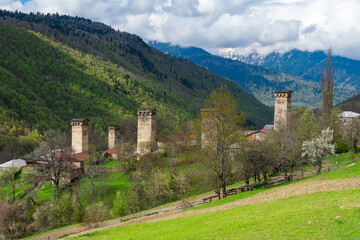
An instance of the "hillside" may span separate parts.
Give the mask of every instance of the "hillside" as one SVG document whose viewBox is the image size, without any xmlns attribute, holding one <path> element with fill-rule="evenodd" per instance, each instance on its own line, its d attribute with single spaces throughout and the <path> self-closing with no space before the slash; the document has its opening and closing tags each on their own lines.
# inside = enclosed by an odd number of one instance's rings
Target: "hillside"
<svg viewBox="0 0 360 240">
<path fill-rule="evenodd" d="M 326 64 L 327 54 L 322 51 L 311 52 L 295 49 L 291 51 L 283 53 L 274 52 L 267 55 L 261 55 L 256 52 L 248 55 L 237 55 L 234 53 L 223 51 L 224 56 L 246 63 L 269 68 L 302 77 L 302 78 L 314 81 L 319 83 L 321 76 L 321 70 Z M 353 90 L 357 94 L 360 87 L 360 61 L 354 60 L 339 56 L 333 56 L 334 70 L 334 78 L 335 86 L 345 89 Z"/>
<path fill-rule="evenodd" d="M 264 105 L 234 83 L 209 71 L 187 60 L 168 56 L 149 46 L 138 36 L 114 30 L 110 27 L 100 23 L 77 17 L 53 15 L 13 13 L 1 10 L 0 15 L 0 71 L 1 77 L 0 106 L 1 126 L 4 130 L 10 121 L 42 130 L 55 127 L 68 128 L 68 121 L 74 117 L 89 118 L 95 128 L 106 129 L 107 124 L 113 124 L 136 115 L 136 109 L 145 103 L 149 106 L 157 108 L 159 113 L 170 122 L 177 123 L 195 118 L 208 94 L 222 85 L 226 85 L 232 93 L 240 98 L 239 109 L 245 112 L 249 121 L 260 127 L 272 121 L 273 115 L 272 109 Z"/>
<path fill-rule="evenodd" d="M 116 238 L 127 239 L 167 239 L 171 238 L 182 239 L 214 238 L 269 239 L 307 238 L 310 234 L 313 239 L 357 239 L 359 235 L 358 227 L 359 221 L 358 212 L 360 191 L 359 176 L 359 161 L 354 165 L 347 166 L 352 162 L 350 154 L 345 154 L 327 158 L 329 162 L 333 167 L 333 171 L 324 173 L 320 175 L 293 182 L 289 182 L 280 186 L 260 188 L 251 192 L 240 193 L 214 202 L 205 204 L 186 211 L 174 212 L 166 212 L 144 217 L 142 216 L 99 229 L 85 230 L 69 239 L 112 239 Z M 335 161 L 339 161 L 344 168 L 336 170 Z"/>
<path fill-rule="evenodd" d="M 344 111 L 352 111 L 358 113 L 360 113 L 360 94 L 357 94 L 357 95 L 346 100 L 340 104 L 339 103 L 340 108 Z"/>
<path fill-rule="evenodd" d="M 273 105 L 273 95 L 275 90 L 291 90 L 294 92 L 292 101 L 294 105 L 306 105 L 317 106 L 321 104 L 321 92 L 318 82 L 306 79 L 294 72 L 286 73 L 281 69 L 271 68 L 271 66 L 265 66 L 266 68 L 260 66 L 247 64 L 240 61 L 213 55 L 200 48 L 192 47 L 183 48 L 178 45 L 174 46 L 167 43 L 149 42 L 150 45 L 170 55 L 187 58 L 202 66 L 206 67 L 216 73 L 234 81 L 246 90 L 250 92 L 260 100 L 269 105 Z M 354 95 L 355 90 L 345 89 L 339 87 L 334 89 L 334 102 L 338 103 L 343 101 L 350 95 Z"/>
</svg>

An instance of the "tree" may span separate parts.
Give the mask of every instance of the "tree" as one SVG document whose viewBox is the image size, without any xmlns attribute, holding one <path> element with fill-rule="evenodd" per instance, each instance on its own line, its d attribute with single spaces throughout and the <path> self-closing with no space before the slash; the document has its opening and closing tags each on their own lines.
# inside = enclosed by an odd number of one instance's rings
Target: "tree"
<svg viewBox="0 0 360 240">
<path fill-rule="evenodd" d="M 222 197 L 226 197 L 226 192 L 227 178 L 231 170 L 233 164 L 234 156 L 232 149 L 240 147 L 241 137 L 240 130 L 245 121 L 245 117 L 243 113 L 239 114 L 237 110 L 237 106 L 235 98 L 226 87 L 223 86 L 212 92 L 209 97 L 205 100 L 205 104 L 206 111 L 202 111 L 202 123 L 201 127 L 202 135 L 202 151 L 205 157 L 208 161 L 217 178 L 217 185 L 222 191 Z"/>
<path fill-rule="evenodd" d="M 318 129 L 316 124 L 317 120 L 315 116 L 314 111 L 311 109 L 306 109 L 300 118 L 297 127 L 297 134 L 299 142 L 302 144 L 304 141 L 314 139 L 318 131 L 317 129 Z"/>
<path fill-rule="evenodd" d="M 117 154 L 117 162 L 118 162 L 121 169 L 124 173 L 128 174 L 131 172 L 136 170 L 136 163 L 137 163 L 135 147 L 134 144 L 129 143 L 125 143 L 118 147 L 116 152 Z"/>
<path fill-rule="evenodd" d="M 321 79 L 320 84 L 322 96 L 322 114 L 324 127 L 327 127 L 329 123 L 330 114 L 331 114 L 333 95 L 334 73 L 334 67 L 332 61 L 332 50 L 331 47 L 328 51 L 328 53 L 326 69 L 322 69 Z"/>
<path fill-rule="evenodd" d="M 71 168 L 72 163 L 70 157 L 70 153 L 65 149 L 69 144 L 69 134 L 58 131 L 52 130 L 48 130 L 44 135 L 44 141 L 40 145 L 34 152 L 35 154 L 36 168 L 39 172 L 44 173 L 45 179 L 52 182 L 55 186 L 56 191 L 55 196 L 60 198 L 60 183 L 63 178 L 66 178 Z"/>
<path fill-rule="evenodd" d="M 11 203 L 6 201 L 4 202 L 0 202 L 0 233 L 4 234 L 6 238 L 11 239 L 24 237 L 26 234 L 26 217 L 24 207 L 21 203 L 16 201 Z"/>
<path fill-rule="evenodd" d="M 302 146 L 302 157 L 307 157 L 309 158 L 309 162 L 316 170 L 317 174 L 320 174 L 322 166 L 322 161 L 324 156 L 331 155 L 335 154 L 335 145 L 336 144 L 332 143 L 333 139 L 333 130 L 329 130 L 331 129 L 329 128 L 326 129 L 321 131 L 321 135 L 318 137 L 310 141 L 305 141 Z"/>
<path fill-rule="evenodd" d="M 345 141 L 347 142 L 348 146 L 354 149 L 354 153 L 356 154 L 359 153 L 358 144 L 359 146 L 360 140 L 360 118 L 354 118 L 349 124 L 345 126 Z"/>
<path fill-rule="evenodd" d="M 5 169 L 0 172 L 0 183 L 2 183 L 6 185 L 9 184 L 11 184 L 11 188 L 12 192 L 13 200 L 15 200 L 15 196 L 16 180 L 17 174 L 18 174 L 20 170 L 19 167 L 15 166 L 11 166 L 11 167 Z"/>
<path fill-rule="evenodd" d="M 278 169 L 284 171 L 284 176 L 285 180 L 290 179 L 291 181 L 294 168 L 296 166 L 296 162 L 300 159 L 301 152 L 297 149 L 298 144 L 298 140 L 296 132 L 294 127 L 282 127 L 272 133 L 269 140 L 273 142 L 273 149 L 277 154 L 277 159 L 276 164 Z M 290 174 L 288 177 L 288 171 L 290 167 Z"/>
</svg>

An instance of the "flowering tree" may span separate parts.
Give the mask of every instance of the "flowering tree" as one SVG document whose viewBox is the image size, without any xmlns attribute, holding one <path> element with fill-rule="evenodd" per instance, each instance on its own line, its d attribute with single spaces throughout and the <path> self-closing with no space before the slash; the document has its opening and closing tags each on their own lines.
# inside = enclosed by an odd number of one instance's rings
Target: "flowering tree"
<svg viewBox="0 0 360 240">
<path fill-rule="evenodd" d="M 322 166 L 322 161 L 324 156 L 331 155 L 335 154 L 335 143 L 332 143 L 333 139 L 333 130 L 330 130 L 330 128 L 328 128 L 321 131 L 321 135 L 317 138 L 314 139 L 310 141 L 304 141 L 302 145 L 302 157 L 307 157 L 309 158 L 309 162 L 316 170 L 317 174 L 320 174 Z"/>
</svg>

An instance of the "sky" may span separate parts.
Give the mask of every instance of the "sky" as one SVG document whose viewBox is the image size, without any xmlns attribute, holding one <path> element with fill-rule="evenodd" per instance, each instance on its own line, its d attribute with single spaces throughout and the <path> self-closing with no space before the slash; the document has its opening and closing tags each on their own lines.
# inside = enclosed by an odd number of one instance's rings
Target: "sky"
<svg viewBox="0 0 360 240">
<path fill-rule="evenodd" d="M 255 50 L 264 54 L 274 51 L 284 52 L 295 48 L 308 51 L 325 50 L 332 46 L 334 55 L 339 55 L 360 60 L 360 50 L 358 46 L 360 42 L 360 0 L 354 0 L 20 0 L 0 0 L 0 9 L 17 10 L 24 12 L 56 13 L 83 17 L 102 22 L 116 29 L 136 34 L 146 40 L 156 40 L 162 42 L 169 42 L 183 46 L 197 46 L 214 53 L 221 48 L 236 48 L 239 53 L 246 53 Z"/>
</svg>

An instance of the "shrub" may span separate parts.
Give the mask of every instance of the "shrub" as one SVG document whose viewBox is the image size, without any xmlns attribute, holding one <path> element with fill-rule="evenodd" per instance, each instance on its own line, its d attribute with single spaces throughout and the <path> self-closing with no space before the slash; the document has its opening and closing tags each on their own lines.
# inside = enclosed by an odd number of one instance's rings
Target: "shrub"
<svg viewBox="0 0 360 240">
<path fill-rule="evenodd" d="M 90 227 L 92 228 L 100 226 L 100 222 L 101 222 L 109 218 L 110 214 L 110 213 L 107 207 L 101 202 L 100 203 L 96 203 L 90 206 L 86 209 L 83 221 L 86 224 Z"/>
<path fill-rule="evenodd" d="M 347 144 L 344 142 L 340 142 L 339 144 L 338 142 L 335 148 L 335 153 L 337 154 L 344 153 L 349 151 Z"/>
</svg>

